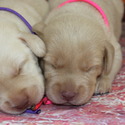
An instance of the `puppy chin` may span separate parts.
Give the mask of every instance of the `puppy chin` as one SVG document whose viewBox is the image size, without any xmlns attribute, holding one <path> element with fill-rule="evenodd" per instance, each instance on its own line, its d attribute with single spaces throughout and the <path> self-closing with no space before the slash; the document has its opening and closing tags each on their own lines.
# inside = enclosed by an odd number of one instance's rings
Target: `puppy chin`
<svg viewBox="0 0 125 125">
<path fill-rule="evenodd" d="M 49 99 L 53 102 L 53 104 L 59 105 L 63 105 L 70 106 L 68 105 L 76 106 L 80 106 L 85 104 L 91 99 L 92 95 L 87 96 L 86 98 L 84 97 L 85 98 L 80 97 L 77 97 L 72 100 L 68 101 L 64 99 L 60 96 L 58 95 L 60 94 L 57 94 L 53 95 L 52 93 L 48 93 L 46 94 Z"/>
<path fill-rule="evenodd" d="M 21 110 L 17 110 L 10 107 L 2 106 L 1 110 L 0 108 L 1 112 L 8 114 L 14 115 L 18 115 L 24 113 L 26 109 Z"/>
</svg>

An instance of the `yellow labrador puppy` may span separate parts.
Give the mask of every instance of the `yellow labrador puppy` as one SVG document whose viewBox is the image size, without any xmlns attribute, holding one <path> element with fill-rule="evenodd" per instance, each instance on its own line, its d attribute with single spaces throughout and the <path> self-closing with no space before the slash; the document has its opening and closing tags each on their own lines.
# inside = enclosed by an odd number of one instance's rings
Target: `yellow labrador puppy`
<svg viewBox="0 0 125 125">
<path fill-rule="evenodd" d="M 121 21 L 123 13 L 123 2 L 120 0 L 109 0 L 105 1 L 101 0 L 89 0 L 89 2 L 94 1 L 93 2 L 97 4 L 95 8 L 94 5 L 84 2 L 84 0 L 74 2 L 66 3 L 62 3 L 67 0 L 49 0 L 50 6 L 52 10 L 45 22 L 45 25 L 41 22 L 33 27 L 34 29 L 45 43 L 47 48 L 47 53 L 44 59 L 45 61 L 45 66 L 46 90 L 46 94 L 50 100 L 57 104 L 62 104 L 81 105 L 89 101 L 94 93 L 105 93 L 111 90 L 112 83 L 121 66 L 122 58 L 121 50 L 120 46 L 118 42 L 120 36 L 121 30 Z M 103 14 L 99 9 L 103 10 Z"/>
<path fill-rule="evenodd" d="M 42 57 L 45 55 L 45 51 L 46 51 L 44 43 L 41 41 L 39 37 L 31 33 L 31 32 L 24 22 L 15 14 L 11 12 L 5 11 L 3 8 L 0 12 L 0 110 L 7 113 L 16 114 L 22 113 L 24 110 L 32 105 L 37 103 L 40 101 L 44 94 L 44 81 L 43 76 L 39 67 L 38 64 L 37 58 L 34 56 Z M 38 21 L 42 20 L 48 12 L 48 3 L 44 0 L 0 0 L 0 7 L 5 7 L 13 10 L 17 12 L 23 16 L 31 25 L 32 26 L 38 22 Z"/>
</svg>

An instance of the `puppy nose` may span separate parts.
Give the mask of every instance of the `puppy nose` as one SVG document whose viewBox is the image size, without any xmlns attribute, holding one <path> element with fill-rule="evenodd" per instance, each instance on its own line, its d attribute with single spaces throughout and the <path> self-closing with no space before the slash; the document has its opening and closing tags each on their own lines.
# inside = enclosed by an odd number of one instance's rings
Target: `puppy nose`
<svg viewBox="0 0 125 125">
<path fill-rule="evenodd" d="M 76 95 L 76 93 L 74 92 L 68 91 L 64 91 L 61 93 L 63 98 L 68 101 L 72 100 Z"/>
</svg>

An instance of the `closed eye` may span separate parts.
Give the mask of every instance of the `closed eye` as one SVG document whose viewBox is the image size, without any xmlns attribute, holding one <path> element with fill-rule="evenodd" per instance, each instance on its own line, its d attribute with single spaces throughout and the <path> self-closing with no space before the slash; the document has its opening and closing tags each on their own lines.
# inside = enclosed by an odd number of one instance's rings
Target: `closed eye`
<svg viewBox="0 0 125 125">
<path fill-rule="evenodd" d="M 50 66 L 55 69 L 60 69 L 64 68 L 64 64 L 65 66 L 64 61 L 60 60 L 61 59 L 57 59 L 50 57 L 52 58 L 44 58 L 45 64 L 49 65 Z"/>
<path fill-rule="evenodd" d="M 80 69 L 84 72 L 89 72 L 101 70 L 101 66 L 97 65 L 89 67 L 81 67 Z"/>
<path fill-rule="evenodd" d="M 94 67 L 80 67 L 80 70 L 84 72 L 87 72 L 92 71 L 90 70 Z"/>
<path fill-rule="evenodd" d="M 25 59 L 25 61 L 24 59 L 16 69 L 15 67 L 15 70 L 13 74 L 13 77 L 17 77 L 18 76 L 22 73 L 23 67 L 27 61 L 27 59 Z"/>
<path fill-rule="evenodd" d="M 57 69 L 58 67 L 56 65 L 49 62 L 45 61 L 45 64 L 52 67 L 53 69 Z"/>
</svg>

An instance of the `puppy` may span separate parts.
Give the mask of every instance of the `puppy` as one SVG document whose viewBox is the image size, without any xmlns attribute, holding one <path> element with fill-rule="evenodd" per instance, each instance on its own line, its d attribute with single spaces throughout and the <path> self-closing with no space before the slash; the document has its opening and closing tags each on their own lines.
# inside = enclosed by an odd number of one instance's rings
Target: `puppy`
<svg viewBox="0 0 125 125">
<path fill-rule="evenodd" d="M 27 108 L 39 102 L 42 98 L 44 94 L 44 81 L 43 76 L 41 72 L 41 69 L 39 68 L 37 58 L 34 56 L 42 57 L 45 55 L 45 51 L 46 51 L 44 43 L 41 41 L 39 37 L 31 33 L 28 28 L 21 19 L 12 13 L 5 11 L 0 10 L 0 15 L 0 110 L 6 113 L 15 114 L 19 114 L 23 112 Z M 1 0 L 0 3 L 0 7 L 6 7 L 12 9 L 22 15 L 31 25 L 32 26 L 38 22 L 36 21 L 39 21 L 43 19 L 48 12 L 48 3 L 44 0 Z"/>
<path fill-rule="evenodd" d="M 107 0 L 109 1 L 91 0 L 100 6 L 105 13 L 109 21 L 109 25 L 105 23 L 105 21 L 100 13 L 96 8 L 89 4 L 83 1 L 79 1 L 68 3 L 61 7 L 58 6 L 66 0 L 49 0 L 49 3 L 52 10 L 47 18 L 44 23 L 41 22 L 34 26 L 34 30 L 41 38 L 45 42 L 47 50 L 45 58 L 44 57 L 45 64 L 46 94 L 51 101 L 57 104 L 72 105 L 80 105 L 84 104 L 89 101 L 94 93 L 100 93 L 102 94 L 110 91 L 111 89 L 112 83 L 121 66 L 122 59 L 121 48 L 118 42 L 121 32 L 121 21 L 123 14 L 123 4 L 122 0 Z"/>
</svg>

